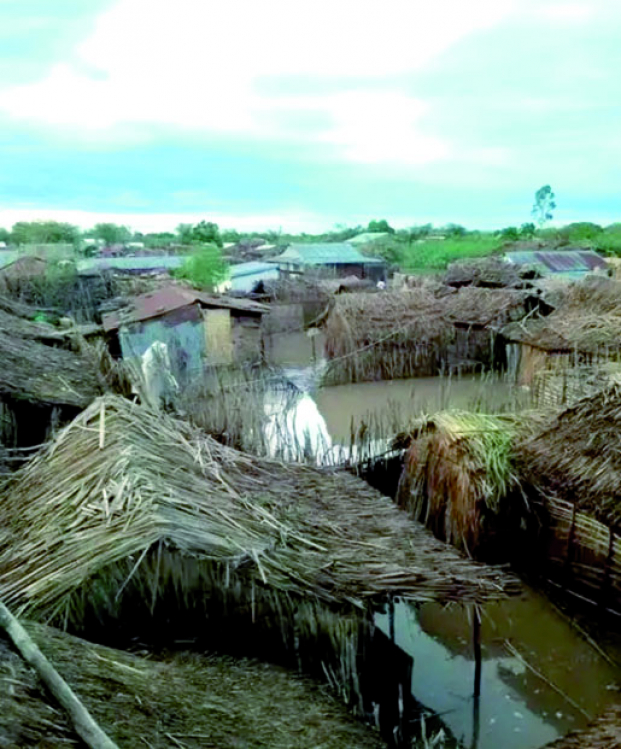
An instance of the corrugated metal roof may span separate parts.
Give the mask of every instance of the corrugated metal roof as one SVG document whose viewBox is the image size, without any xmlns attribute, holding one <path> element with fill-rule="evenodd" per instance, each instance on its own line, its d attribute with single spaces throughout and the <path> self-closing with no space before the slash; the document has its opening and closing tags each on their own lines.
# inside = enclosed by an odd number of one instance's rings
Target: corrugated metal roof
<svg viewBox="0 0 621 749">
<path fill-rule="evenodd" d="M 229 267 L 231 279 L 266 272 L 272 272 L 278 268 L 272 263 L 257 261 L 249 261 L 249 262 L 232 265 Z"/>
<path fill-rule="evenodd" d="M 171 285 L 153 292 L 134 297 L 129 307 L 103 316 L 102 323 L 105 331 L 117 330 L 121 325 L 139 322 L 158 317 L 178 309 L 197 303 L 206 307 L 228 309 L 249 314 L 262 314 L 268 311 L 267 305 L 244 299 L 236 299 L 199 292 L 187 287 Z"/>
<path fill-rule="evenodd" d="M 171 270 L 179 268 L 190 257 L 187 255 L 155 255 L 149 256 L 110 257 L 88 258 L 77 262 L 77 269 L 79 273 L 85 273 L 112 270 L 131 272 L 146 272 L 160 270 Z"/>
<path fill-rule="evenodd" d="M 328 265 L 351 264 L 364 264 L 368 265 L 383 264 L 383 260 L 363 255 L 359 250 L 349 243 L 313 243 L 311 244 L 292 244 L 280 255 L 274 258 L 273 262 L 279 262 L 298 263 L 302 265 Z"/>
<path fill-rule="evenodd" d="M 606 267 L 606 261 L 593 250 L 553 250 L 549 251 L 525 251 L 509 252 L 504 256 L 508 262 L 520 265 L 533 265 L 537 267 L 544 273 L 575 274 L 579 275 L 588 273 L 596 269 Z"/>
</svg>

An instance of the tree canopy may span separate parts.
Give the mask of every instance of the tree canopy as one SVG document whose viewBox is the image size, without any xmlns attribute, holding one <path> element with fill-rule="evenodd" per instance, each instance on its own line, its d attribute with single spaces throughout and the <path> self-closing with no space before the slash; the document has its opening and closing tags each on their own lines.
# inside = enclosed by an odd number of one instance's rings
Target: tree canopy
<svg viewBox="0 0 621 749">
<path fill-rule="evenodd" d="M 11 240 L 14 244 L 21 245 L 28 244 L 77 243 L 80 237 L 80 232 L 77 227 L 67 223 L 52 221 L 21 221 L 13 225 L 11 235 Z"/>
<path fill-rule="evenodd" d="M 217 285 L 228 277 L 228 266 L 223 258 L 221 248 L 213 244 L 206 244 L 197 247 L 190 258 L 174 273 L 175 277 L 184 279 L 189 281 L 194 285 L 202 289 L 212 291 Z"/>
<path fill-rule="evenodd" d="M 550 186 L 551 185 L 544 185 L 535 192 L 535 202 L 531 211 L 531 214 L 540 228 L 553 218 L 553 212 L 556 208 L 555 195 Z"/>
<path fill-rule="evenodd" d="M 96 224 L 95 226 L 88 234 L 94 238 L 103 240 L 107 245 L 122 244 L 132 240 L 132 233 L 128 227 L 111 223 L 104 222 Z"/>
<path fill-rule="evenodd" d="M 389 233 L 394 234 L 395 230 L 391 227 L 385 219 L 380 220 L 373 220 L 369 222 L 367 229 L 368 232 L 375 233 Z"/>
</svg>

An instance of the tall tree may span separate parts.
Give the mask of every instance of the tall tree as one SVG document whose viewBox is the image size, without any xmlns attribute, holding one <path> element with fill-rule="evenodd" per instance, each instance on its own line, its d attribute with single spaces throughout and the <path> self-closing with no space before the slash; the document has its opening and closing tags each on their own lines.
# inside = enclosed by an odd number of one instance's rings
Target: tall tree
<svg viewBox="0 0 621 749">
<path fill-rule="evenodd" d="M 551 185 L 544 185 L 535 192 L 535 202 L 531 211 L 531 214 L 540 228 L 553 218 L 552 212 L 556 209 L 555 195 L 550 186 Z"/>
<path fill-rule="evenodd" d="M 15 223 L 12 228 L 11 237 L 12 242 L 18 245 L 29 244 L 40 244 L 69 243 L 74 244 L 79 240 L 80 234 L 79 229 L 71 224 L 53 221 L 33 221 L 31 222 L 24 221 Z"/>
<path fill-rule="evenodd" d="M 391 227 L 385 219 L 380 220 L 373 220 L 369 222 L 367 229 L 368 232 L 375 233 L 389 233 L 394 234 L 395 230 Z"/>
<path fill-rule="evenodd" d="M 97 223 L 90 233 L 94 238 L 101 239 L 108 245 L 117 244 L 121 244 L 132 240 L 132 232 L 125 226 L 119 225 L 112 223 Z"/>
</svg>

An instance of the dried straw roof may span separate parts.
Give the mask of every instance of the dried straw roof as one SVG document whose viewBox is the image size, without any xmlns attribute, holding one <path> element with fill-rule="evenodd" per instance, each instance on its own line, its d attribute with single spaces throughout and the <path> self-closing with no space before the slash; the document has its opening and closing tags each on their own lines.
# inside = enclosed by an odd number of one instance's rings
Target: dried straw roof
<svg viewBox="0 0 621 749">
<path fill-rule="evenodd" d="M 557 307 L 549 316 L 542 318 L 533 318 L 525 322 L 513 323 L 505 327 L 501 333 L 509 340 L 526 344 L 546 351 L 596 353 L 606 349 L 617 351 L 621 350 L 621 283 L 605 279 L 597 283 L 586 281 L 569 287 Z"/>
<path fill-rule="evenodd" d="M 480 258 L 450 263 L 444 278 L 446 285 L 458 287 L 469 286 L 493 288 L 524 288 L 525 283 L 521 274 L 521 268 L 496 257 Z"/>
<path fill-rule="evenodd" d="M 275 666 L 253 661 L 183 653 L 158 660 L 138 656 L 93 644 L 35 623 L 25 623 L 29 634 L 72 688 L 100 726 L 121 747 L 149 746 L 155 749 L 182 746 L 191 749 L 214 747 L 218 749 L 307 746 L 337 749 L 344 747 L 378 748 L 385 745 L 376 733 L 355 720 L 341 703 L 312 682 Z M 0 634 L 0 747 L 83 747 L 64 712 L 48 695 L 34 673 Z"/>
<path fill-rule="evenodd" d="M 392 594 L 419 601 L 486 601 L 517 590 L 515 579 L 498 570 L 469 562 L 412 521 L 388 499 L 351 475 L 257 459 L 223 446 L 186 423 L 108 395 L 94 403 L 59 434 L 53 444 L 19 472 L 1 497 L 4 535 L 0 529 L 0 596 L 10 605 L 53 615 L 68 611 L 96 579 L 106 579 L 106 571 L 132 558 L 132 577 L 138 577 L 148 551 L 163 546 L 174 553 L 215 564 L 248 583 L 287 594 L 311 595 L 324 602 L 357 604 Z M 120 601 L 126 582 L 111 575 L 107 594 Z"/>
<path fill-rule="evenodd" d="M 450 335 L 454 325 L 483 326 L 506 323 L 513 313 L 520 316 L 527 295 L 522 291 L 468 287 L 455 291 L 426 285 L 417 288 L 400 291 L 372 294 L 351 294 L 339 296 L 330 315 L 341 318 L 358 344 L 386 338 L 395 343 L 413 339 L 431 341 Z M 331 324 L 328 319 L 328 333 Z"/>
<path fill-rule="evenodd" d="M 84 357 L 70 351 L 46 345 L 30 338 L 24 338 L 17 335 L 12 335 L 1 328 L 0 336 L 0 396 L 4 394 L 14 398 L 49 404 L 85 407 L 103 391 L 94 364 Z"/>
<path fill-rule="evenodd" d="M 614 383 L 593 396 L 582 399 L 556 416 L 548 420 L 533 437 L 522 442 L 518 447 L 524 474 L 534 483 L 577 505 L 579 509 L 589 512 L 603 522 L 621 528 L 621 385 Z"/>
<path fill-rule="evenodd" d="M 544 749 L 621 749 L 621 707 L 616 706 L 611 708 L 593 722 L 589 727 L 582 731 L 575 731 L 545 746 Z"/>
</svg>

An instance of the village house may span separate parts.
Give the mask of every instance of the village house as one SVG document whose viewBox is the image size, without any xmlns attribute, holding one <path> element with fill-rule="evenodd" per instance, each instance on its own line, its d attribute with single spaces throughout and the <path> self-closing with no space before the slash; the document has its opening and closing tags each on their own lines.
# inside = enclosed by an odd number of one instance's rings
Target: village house
<svg viewBox="0 0 621 749">
<path fill-rule="evenodd" d="M 506 252 L 504 258 L 508 264 L 524 268 L 532 268 L 540 277 L 552 277 L 569 281 L 582 279 L 588 274 L 595 273 L 607 273 L 608 266 L 605 259 L 593 250 L 581 248 L 569 248 L 561 250 L 523 250 Z"/>
<path fill-rule="evenodd" d="M 359 278 L 369 279 L 375 282 L 384 281 L 386 274 L 386 265 L 383 259 L 365 256 L 355 247 L 348 243 L 313 243 L 309 244 L 292 244 L 280 255 L 269 261 L 278 264 L 281 273 L 294 274 L 303 274 L 312 271 L 322 271 L 327 275 L 340 277 L 355 276 Z"/>
<path fill-rule="evenodd" d="M 171 284 L 156 291 L 135 297 L 127 308 L 103 316 L 102 321 L 112 353 L 129 360 L 143 357 L 154 343 L 163 343 L 167 347 L 173 374 L 179 381 L 186 381 L 192 375 L 201 373 L 206 366 L 238 364 L 262 360 L 261 327 L 262 315 L 268 310 L 267 306 L 249 300 L 210 295 L 182 286 Z"/>
<path fill-rule="evenodd" d="M 273 263 L 254 261 L 246 262 L 229 266 L 229 278 L 218 285 L 217 291 L 223 293 L 227 291 L 252 292 L 259 283 L 275 281 L 279 279 L 279 267 Z"/>
</svg>

